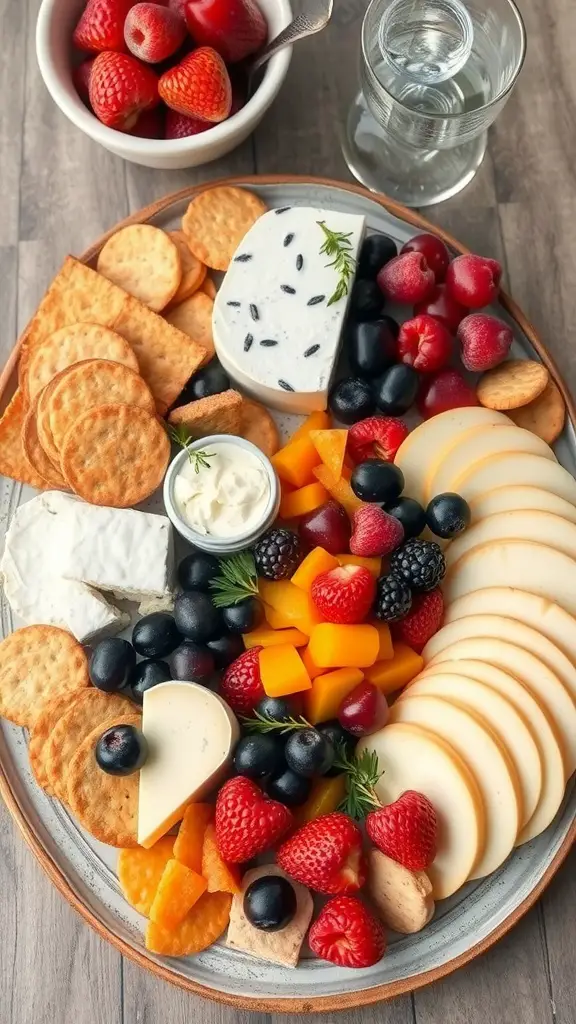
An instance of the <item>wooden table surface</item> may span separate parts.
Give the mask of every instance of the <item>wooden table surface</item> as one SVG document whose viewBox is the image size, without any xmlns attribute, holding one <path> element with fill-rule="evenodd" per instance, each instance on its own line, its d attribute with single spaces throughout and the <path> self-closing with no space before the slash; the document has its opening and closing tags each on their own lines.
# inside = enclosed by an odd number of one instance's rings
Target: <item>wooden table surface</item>
<svg viewBox="0 0 576 1024">
<path fill-rule="evenodd" d="M 126 214 L 169 192 L 205 179 L 246 172 L 295 173 L 350 178 L 340 153 L 339 130 L 355 85 L 359 32 L 365 1 L 338 0 L 330 29 L 297 48 L 283 92 L 254 138 L 226 159 L 198 170 L 165 173 L 124 163 L 90 141 L 64 119 L 43 87 L 34 56 L 34 29 L 39 0 L 0 0 L 0 35 L 4 56 L 0 66 L 0 364 L 4 360 L 66 252 L 76 253 Z M 576 120 L 576 74 L 572 57 L 576 10 L 573 0 L 520 0 L 529 39 L 529 56 L 516 91 L 491 133 L 489 153 L 476 180 L 464 193 L 427 214 L 472 248 L 503 260 L 510 290 L 540 331 L 569 382 L 576 387 L 576 230 L 576 150 L 572 142 Z M 96 937 L 50 885 L 16 831 L 6 810 L 0 805 L 0 1021 L 4 1024 L 213 1024 L 268 1024 L 265 1015 L 236 1012 L 188 995 L 149 976 Z M 574 1024 L 576 1011 L 573 958 L 576 901 L 575 858 L 571 856 L 539 905 L 491 952 L 438 985 L 379 1007 L 317 1018 L 324 1024 L 337 1019 L 349 1024 Z"/>
</svg>

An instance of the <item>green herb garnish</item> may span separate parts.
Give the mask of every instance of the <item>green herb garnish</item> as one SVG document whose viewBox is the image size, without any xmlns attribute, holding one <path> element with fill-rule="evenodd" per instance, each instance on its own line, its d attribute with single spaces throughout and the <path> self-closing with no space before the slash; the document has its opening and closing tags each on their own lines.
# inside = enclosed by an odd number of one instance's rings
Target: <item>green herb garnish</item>
<svg viewBox="0 0 576 1024">
<path fill-rule="evenodd" d="M 284 721 L 269 718 L 255 711 L 253 718 L 243 718 L 242 721 L 243 728 L 248 732 L 253 733 L 267 733 L 277 731 L 281 733 L 286 733 L 301 729 L 313 728 L 309 722 L 301 716 L 297 719 L 292 717 Z"/>
<path fill-rule="evenodd" d="M 213 592 L 212 599 L 215 606 L 219 608 L 230 607 L 250 597 L 258 597 L 258 579 L 253 554 L 249 551 L 245 551 L 220 559 L 220 574 L 210 582 L 210 588 Z"/>
<path fill-rule="evenodd" d="M 338 283 L 334 292 L 327 303 L 328 306 L 334 304 L 348 294 L 350 281 L 354 274 L 356 265 L 356 261 L 352 254 L 352 246 L 349 240 L 352 233 L 335 232 L 328 228 L 325 221 L 317 222 L 326 239 L 320 249 L 320 253 L 334 258 L 325 266 L 334 268 L 339 276 Z"/>
<path fill-rule="evenodd" d="M 375 787 L 383 773 L 379 766 L 377 754 L 373 751 L 366 750 L 359 756 L 354 755 L 349 756 L 344 749 L 340 747 L 333 767 L 341 770 L 345 776 L 346 784 L 346 794 L 338 809 L 357 820 L 361 820 L 372 810 L 382 805 L 375 793 Z"/>
<path fill-rule="evenodd" d="M 174 442 L 187 451 L 189 461 L 194 467 L 196 473 L 200 473 L 200 468 L 211 468 L 208 460 L 215 457 L 216 453 L 210 453 L 200 449 L 194 449 L 189 446 L 194 440 L 183 424 L 175 427 L 170 425 L 168 428 L 169 436 Z"/>
</svg>

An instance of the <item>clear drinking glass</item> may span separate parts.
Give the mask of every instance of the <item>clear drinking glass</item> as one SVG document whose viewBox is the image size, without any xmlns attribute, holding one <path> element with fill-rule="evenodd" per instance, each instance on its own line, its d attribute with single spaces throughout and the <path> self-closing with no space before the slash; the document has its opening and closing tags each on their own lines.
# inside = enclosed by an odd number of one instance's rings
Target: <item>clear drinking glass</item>
<svg viewBox="0 0 576 1024">
<path fill-rule="evenodd" d="M 477 172 L 486 151 L 487 130 L 507 101 L 522 66 L 526 48 L 526 35 L 521 15 L 513 0 L 471 0 L 465 4 L 458 0 L 371 0 L 363 21 L 361 39 L 361 88 L 348 114 L 343 145 L 344 156 L 354 176 L 372 190 L 382 192 L 408 206 L 425 206 L 447 199 L 465 187 Z"/>
</svg>

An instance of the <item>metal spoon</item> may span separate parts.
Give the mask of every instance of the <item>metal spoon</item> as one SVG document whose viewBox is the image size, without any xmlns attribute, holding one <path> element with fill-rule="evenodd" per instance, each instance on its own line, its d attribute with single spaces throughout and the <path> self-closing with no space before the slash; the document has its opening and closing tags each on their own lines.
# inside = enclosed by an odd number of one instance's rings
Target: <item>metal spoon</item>
<svg viewBox="0 0 576 1024">
<path fill-rule="evenodd" d="M 278 52 L 282 49 L 300 40 L 317 33 L 326 27 L 331 18 L 333 7 L 333 0 L 323 0 L 317 11 L 311 11 L 297 15 L 288 26 L 287 26 L 259 52 L 250 65 L 248 73 L 250 82 L 253 78 L 254 74 Z"/>
</svg>

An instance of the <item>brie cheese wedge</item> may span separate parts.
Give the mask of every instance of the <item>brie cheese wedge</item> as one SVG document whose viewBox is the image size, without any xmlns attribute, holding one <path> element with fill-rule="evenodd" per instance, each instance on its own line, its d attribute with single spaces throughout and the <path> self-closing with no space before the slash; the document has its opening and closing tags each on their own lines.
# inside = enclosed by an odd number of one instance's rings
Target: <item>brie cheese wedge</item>
<svg viewBox="0 0 576 1024">
<path fill-rule="evenodd" d="M 257 220 L 238 247 L 216 298 L 213 313 L 213 335 L 218 358 L 231 377 L 250 395 L 262 403 L 283 411 L 303 414 L 326 408 L 329 388 L 336 364 L 354 276 L 354 268 L 365 227 L 365 217 L 309 207 L 292 207 L 269 211 Z M 343 243 L 353 265 L 347 292 L 334 301 L 333 297 L 341 280 L 339 272 L 332 264 L 335 256 L 320 252 L 327 238 L 322 225 L 331 232 L 346 236 Z"/>
</svg>

